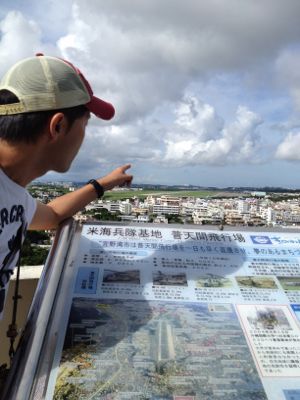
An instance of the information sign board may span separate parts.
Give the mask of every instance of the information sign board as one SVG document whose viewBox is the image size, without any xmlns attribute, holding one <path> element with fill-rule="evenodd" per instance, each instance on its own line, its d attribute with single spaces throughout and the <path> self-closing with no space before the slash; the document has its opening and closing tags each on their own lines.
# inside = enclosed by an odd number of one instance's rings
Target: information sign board
<svg viewBox="0 0 300 400">
<path fill-rule="evenodd" d="M 73 257 L 66 267 L 66 272 L 58 292 L 52 318 L 38 369 L 35 388 L 32 392 L 32 399 L 39 398 L 41 382 L 46 370 L 50 371 L 47 382 L 43 381 L 43 397 L 49 400 L 75 399 L 128 400 L 149 399 L 162 400 L 239 399 L 300 400 L 300 233 L 203 230 L 192 226 L 103 224 L 83 224 Z"/>
</svg>

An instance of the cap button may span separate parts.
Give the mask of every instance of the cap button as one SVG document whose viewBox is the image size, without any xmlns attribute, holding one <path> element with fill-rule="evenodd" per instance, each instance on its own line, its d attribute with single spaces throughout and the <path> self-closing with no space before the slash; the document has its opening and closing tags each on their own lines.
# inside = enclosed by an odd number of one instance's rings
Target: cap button
<svg viewBox="0 0 300 400">
<path fill-rule="evenodd" d="M 44 54 L 42 53 L 36 53 L 35 56 L 44 56 Z"/>
</svg>

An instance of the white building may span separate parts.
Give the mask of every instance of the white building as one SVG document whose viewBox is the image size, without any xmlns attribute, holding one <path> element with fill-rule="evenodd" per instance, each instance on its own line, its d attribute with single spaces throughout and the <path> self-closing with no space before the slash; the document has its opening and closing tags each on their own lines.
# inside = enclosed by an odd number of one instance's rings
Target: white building
<svg viewBox="0 0 300 400">
<path fill-rule="evenodd" d="M 182 200 L 181 199 L 180 197 L 171 196 L 167 195 L 162 195 L 162 196 L 157 198 L 155 204 L 175 205 L 179 206 L 180 205 Z"/>
<path fill-rule="evenodd" d="M 139 215 L 135 220 L 136 222 L 147 223 L 149 222 L 149 216 L 147 215 Z"/>
<path fill-rule="evenodd" d="M 223 211 L 215 208 L 214 209 L 210 209 L 208 212 L 204 212 L 197 210 L 194 211 L 192 216 L 194 225 L 195 224 L 208 224 L 217 225 L 222 224 L 224 218 L 224 214 Z"/>
<path fill-rule="evenodd" d="M 168 219 L 165 217 L 161 215 L 159 216 L 157 216 L 153 221 L 153 223 L 155 223 L 168 224 Z"/>
<path fill-rule="evenodd" d="M 131 203 L 128 202 L 130 201 L 125 201 L 121 202 L 119 206 L 119 210 L 121 213 L 122 214 L 130 215 L 132 211 L 132 207 Z"/>
<path fill-rule="evenodd" d="M 110 202 L 106 204 L 105 207 L 109 211 L 113 213 L 114 212 L 119 212 L 120 210 L 120 204 L 119 202 L 113 203 L 115 202 Z"/>
<path fill-rule="evenodd" d="M 102 203 L 91 203 L 85 206 L 86 211 L 96 210 L 100 210 L 104 208 L 106 208 L 104 204 Z"/>
<path fill-rule="evenodd" d="M 179 215 L 180 208 L 179 205 L 167 205 L 161 204 L 163 205 L 158 204 L 154 204 L 156 205 L 153 205 L 153 214 L 162 215 L 170 214 L 175 215 Z"/>
<path fill-rule="evenodd" d="M 186 203 L 182 203 L 180 210 L 180 215 L 185 216 L 192 216 L 192 215 L 195 210 L 195 204 L 191 202 L 184 202 Z"/>
<path fill-rule="evenodd" d="M 272 224 L 276 223 L 276 212 L 272 209 L 274 208 L 268 207 L 266 213 L 266 220 L 268 224 Z"/>
<path fill-rule="evenodd" d="M 282 222 L 285 224 L 300 224 L 300 214 L 293 213 L 288 211 L 284 211 L 282 215 Z"/>
<path fill-rule="evenodd" d="M 237 209 L 240 214 L 245 214 L 249 212 L 250 208 L 250 204 L 245 200 L 239 200 L 237 205 Z"/>
</svg>

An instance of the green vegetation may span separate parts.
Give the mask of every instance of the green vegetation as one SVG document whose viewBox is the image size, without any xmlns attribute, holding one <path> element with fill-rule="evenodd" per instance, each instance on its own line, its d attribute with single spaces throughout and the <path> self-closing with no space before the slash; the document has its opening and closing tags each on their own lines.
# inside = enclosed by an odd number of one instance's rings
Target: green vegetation
<svg viewBox="0 0 300 400">
<path fill-rule="evenodd" d="M 186 197 L 195 197 L 204 198 L 214 196 L 219 193 L 216 191 L 188 191 L 182 190 L 176 191 L 168 190 L 146 189 L 148 190 L 138 190 L 118 191 L 114 191 L 106 192 L 104 196 L 103 195 L 103 200 L 112 200 L 110 201 L 126 199 L 136 197 L 142 199 L 150 195 L 157 196 L 167 195 L 171 196 Z"/>
<path fill-rule="evenodd" d="M 299 194 L 293 195 L 273 194 L 269 196 L 269 199 L 274 202 L 278 202 L 291 200 L 298 199 L 299 201 L 300 197 Z"/>
<path fill-rule="evenodd" d="M 38 244 L 50 244 L 50 237 L 48 233 L 44 231 L 39 231 L 34 230 L 30 231 L 27 231 L 26 237 L 31 243 Z"/>
<path fill-rule="evenodd" d="M 21 261 L 21 265 L 42 265 L 45 263 L 49 250 L 49 249 L 36 246 L 29 243 L 24 243 L 22 250 Z"/>
<path fill-rule="evenodd" d="M 103 209 L 83 212 L 83 214 L 88 215 L 89 215 L 97 220 L 106 221 L 119 221 L 121 220 L 120 216 L 120 212 L 116 212 L 112 213 L 107 210 L 108 209 L 103 208 Z"/>
<path fill-rule="evenodd" d="M 45 263 L 49 250 L 48 248 L 41 247 L 38 245 L 44 244 L 42 245 L 48 244 L 49 246 L 50 242 L 49 234 L 43 231 L 28 231 L 24 242 L 22 247 L 21 254 L 21 265 L 42 265 Z"/>
<path fill-rule="evenodd" d="M 167 218 L 169 223 L 179 224 L 183 224 L 182 218 L 180 216 L 172 214 L 166 214 L 165 217 Z"/>
<path fill-rule="evenodd" d="M 57 192 L 59 197 L 60 196 L 69 193 L 69 189 L 65 187 L 61 186 L 45 185 L 32 185 L 27 188 L 30 194 L 34 197 L 36 197 L 36 193 L 42 192 L 44 193 L 48 193 L 51 195 L 52 192 Z"/>
</svg>

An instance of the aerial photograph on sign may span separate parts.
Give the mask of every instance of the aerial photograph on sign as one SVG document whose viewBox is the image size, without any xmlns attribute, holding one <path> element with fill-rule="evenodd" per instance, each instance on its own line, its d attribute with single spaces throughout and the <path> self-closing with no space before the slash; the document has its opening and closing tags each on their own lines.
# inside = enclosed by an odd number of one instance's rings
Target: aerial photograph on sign
<svg viewBox="0 0 300 400">
<path fill-rule="evenodd" d="M 199 287 L 215 287 L 220 288 L 231 287 L 233 286 L 232 282 L 229 278 L 222 276 L 210 273 L 203 276 L 197 277 L 196 282 L 196 286 Z"/>
<path fill-rule="evenodd" d="M 237 276 L 235 279 L 240 287 L 248 287 L 266 289 L 277 289 L 277 285 L 272 277 L 251 276 Z"/>
<path fill-rule="evenodd" d="M 73 300 L 64 346 L 57 377 L 54 398 L 56 400 L 95 399 L 99 400 L 150 399 L 172 400 L 176 398 L 209 400 L 213 398 L 250 400 L 257 399 L 263 400 L 267 398 L 236 314 L 231 304 L 216 311 L 212 304 L 190 303 L 126 300 L 128 301 L 78 298 Z"/>
<path fill-rule="evenodd" d="M 170 274 L 169 272 L 169 274 L 159 271 L 153 273 L 153 284 L 156 285 L 160 285 L 181 286 L 187 286 L 187 278 L 185 273 L 180 273 L 174 274 L 176 273 Z"/>
<path fill-rule="evenodd" d="M 300 291 L 300 277 L 277 277 L 284 290 L 293 291 Z"/>
<path fill-rule="evenodd" d="M 136 284 L 140 284 L 140 271 L 138 270 L 114 271 L 116 270 L 104 270 L 103 281 L 105 283 L 123 283 Z"/>
</svg>

